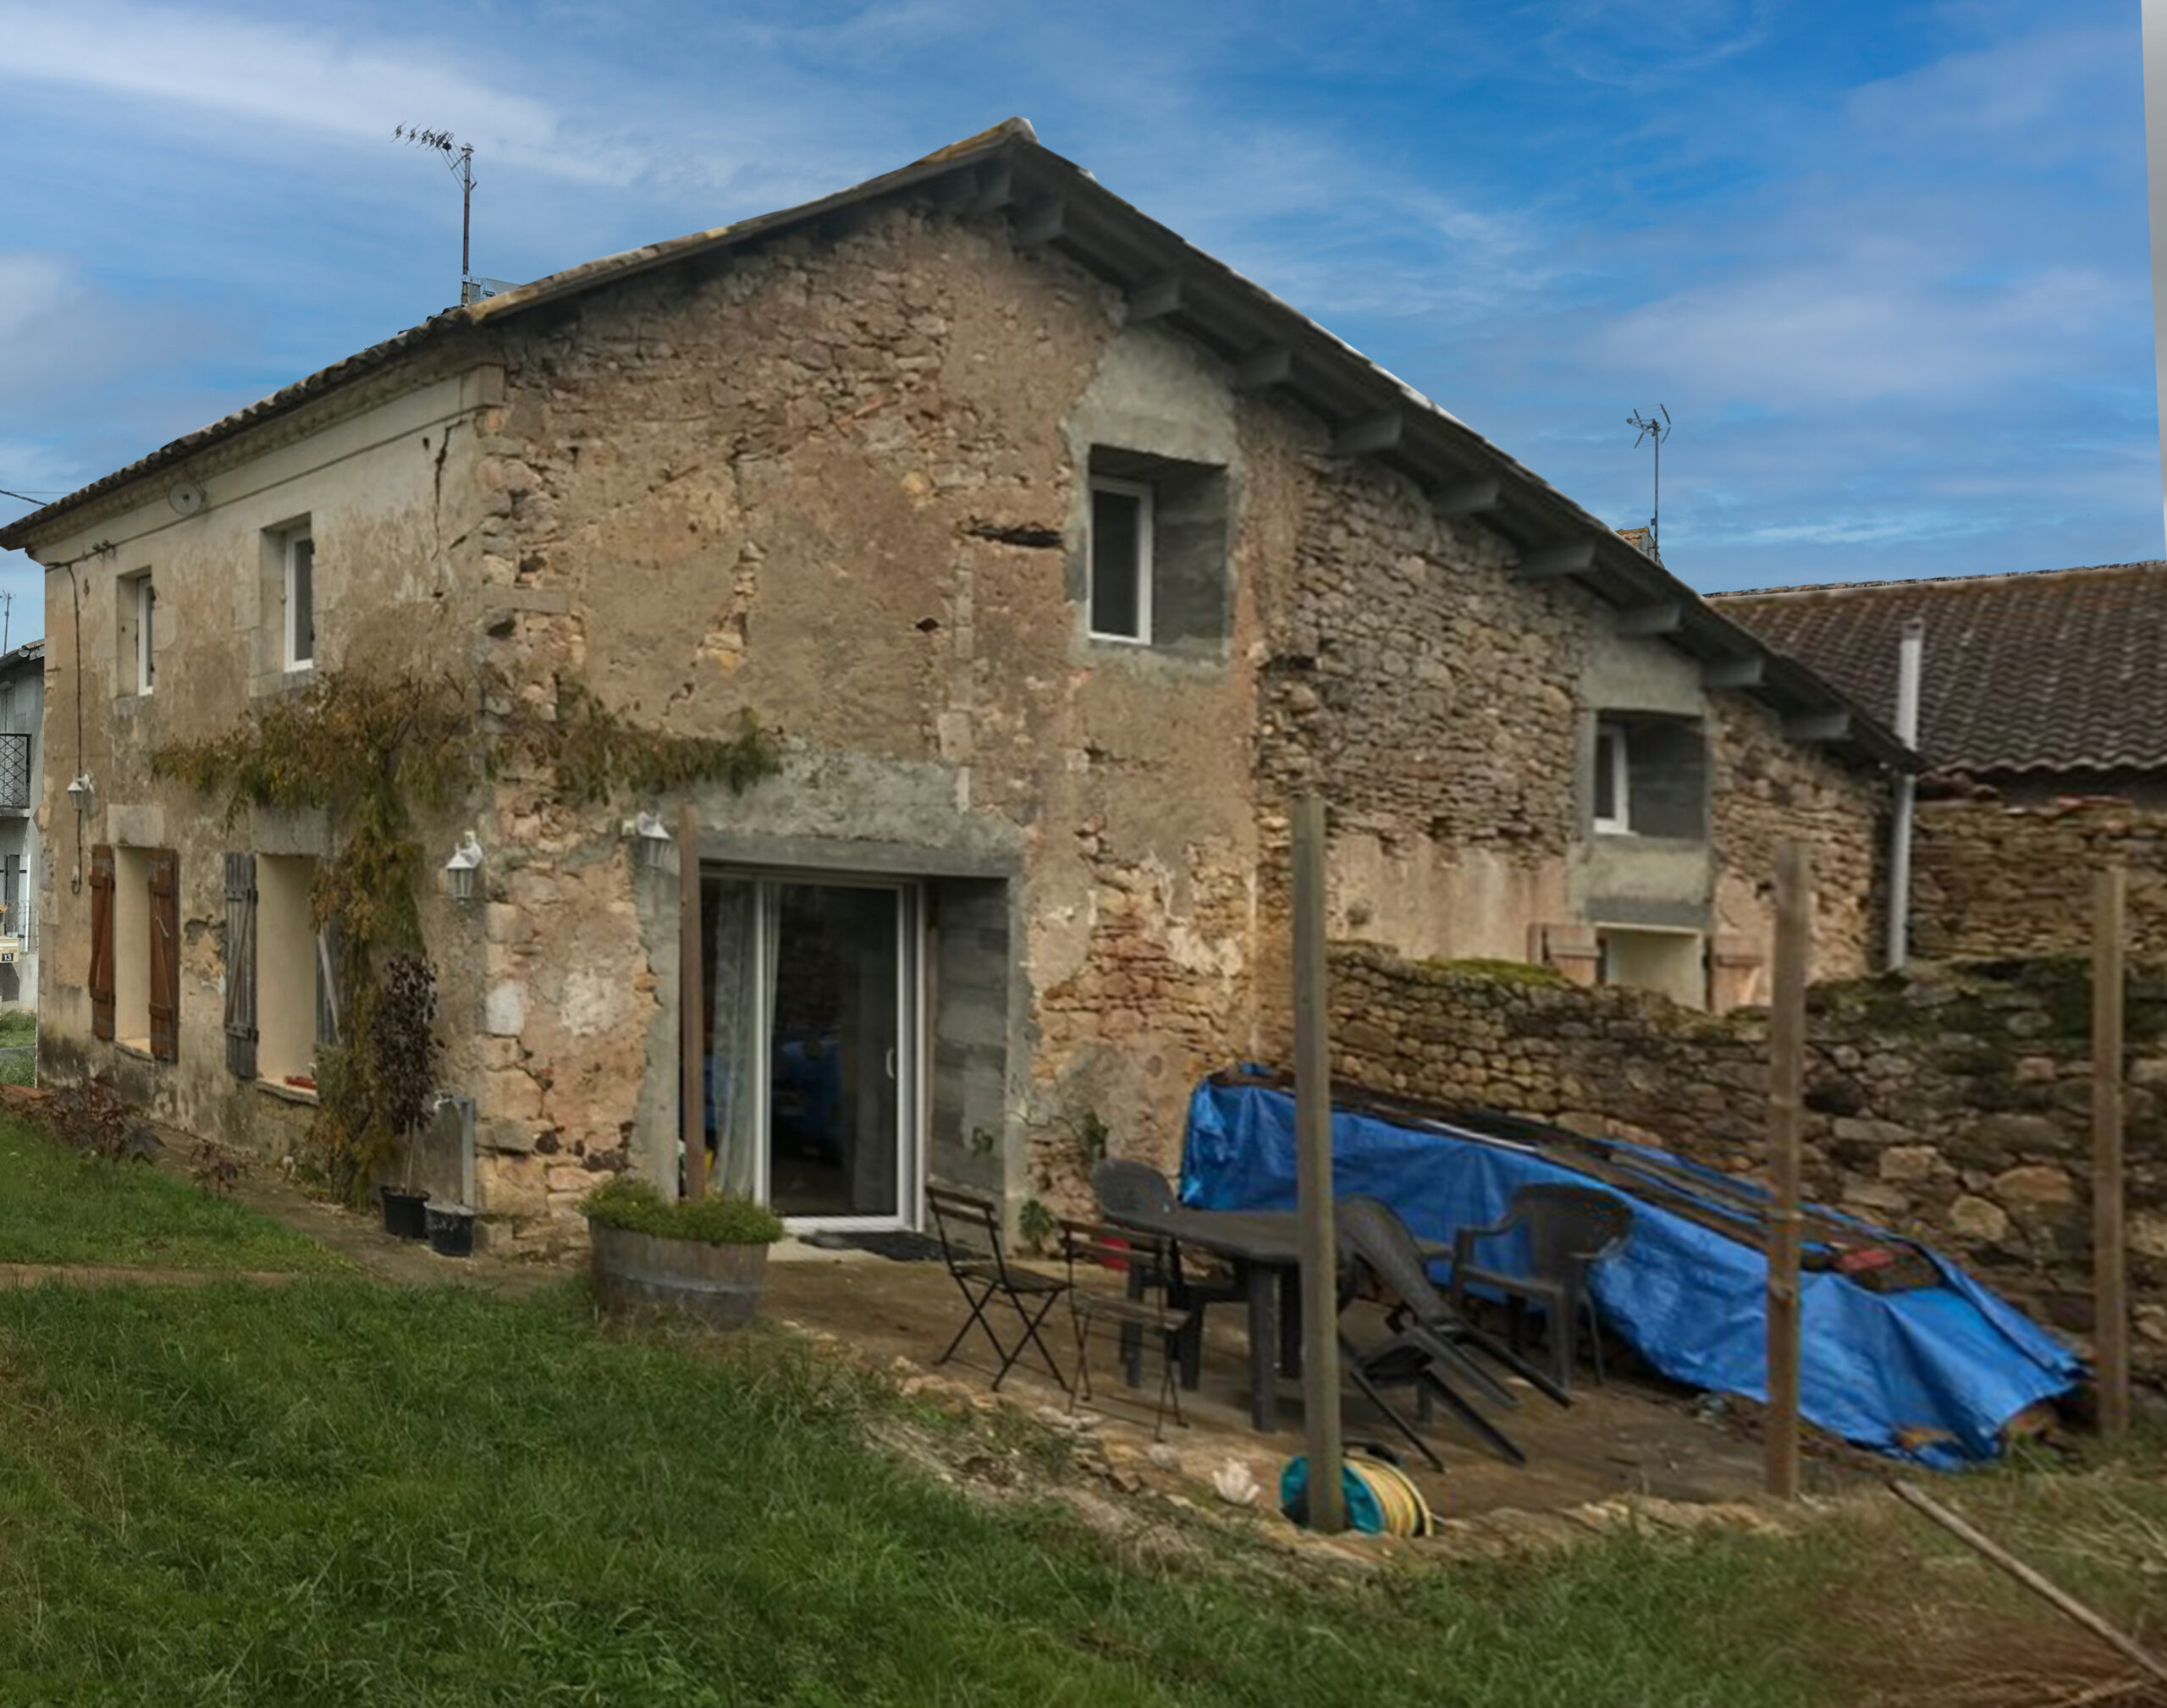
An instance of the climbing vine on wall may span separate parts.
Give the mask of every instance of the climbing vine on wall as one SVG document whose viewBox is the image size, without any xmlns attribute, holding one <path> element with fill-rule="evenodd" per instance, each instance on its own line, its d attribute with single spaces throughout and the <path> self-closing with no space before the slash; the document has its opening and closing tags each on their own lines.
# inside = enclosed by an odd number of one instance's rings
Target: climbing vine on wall
<svg viewBox="0 0 2167 1708">
<path fill-rule="evenodd" d="M 424 1116 L 437 1066 L 434 975 L 422 937 L 419 895 L 428 869 L 416 818 L 444 812 L 472 785 L 509 769 L 548 773 L 555 797 L 568 805 L 598 805 L 625 791 L 648 795 L 718 782 L 736 793 L 779 768 L 776 741 L 748 711 L 731 738 L 682 736 L 626 724 L 576 678 L 560 676 L 543 696 L 518 693 L 493 674 L 470 686 L 450 678 L 328 669 L 300 691 L 266 699 L 227 733 L 201 741 L 167 744 L 152 753 L 152 773 L 223 801 L 229 826 L 247 807 L 325 811 L 334 851 L 317 865 L 312 904 L 317 927 L 331 930 L 338 945 L 343 1035 L 319 1060 L 319 1104 L 312 1133 L 333 1187 L 350 1198 L 361 1193 Z"/>
</svg>

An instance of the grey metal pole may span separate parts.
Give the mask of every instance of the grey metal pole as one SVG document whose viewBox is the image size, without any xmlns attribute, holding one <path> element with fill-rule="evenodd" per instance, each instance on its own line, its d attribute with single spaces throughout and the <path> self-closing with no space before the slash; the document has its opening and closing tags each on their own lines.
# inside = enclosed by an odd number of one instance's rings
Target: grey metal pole
<svg viewBox="0 0 2167 1708">
<path fill-rule="evenodd" d="M 1911 868 L 1916 788 L 1916 774 L 1906 771 L 1895 779 L 1892 819 L 1885 963 L 1892 970 L 1904 967 L 1909 957 Z M 1899 676 L 1894 732 L 1908 748 L 1916 749 L 1923 658 L 1923 621 L 1914 617 L 1905 623 L 1900 643 Z"/>
<path fill-rule="evenodd" d="M 1326 924 L 1326 810 L 1321 796 L 1305 794 L 1294 803 L 1292 826 L 1298 1211 L 1304 1339 L 1304 1394 L 1309 1474 L 1309 1523 L 1314 1529 L 1333 1534 L 1344 1529 L 1337 1320 L 1337 1244 L 1334 1219 Z"/>
</svg>

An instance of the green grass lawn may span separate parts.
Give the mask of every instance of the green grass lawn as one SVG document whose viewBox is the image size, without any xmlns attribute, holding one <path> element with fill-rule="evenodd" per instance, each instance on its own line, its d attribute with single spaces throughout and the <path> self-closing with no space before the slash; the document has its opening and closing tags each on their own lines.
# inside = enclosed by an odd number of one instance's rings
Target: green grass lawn
<svg viewBox="0 0 2167 1708">
<path fill-rule="evenodd" d="M 19 1010 L 0 1013 L 0 1084 L 30 1085 L 36 1083 L 34 1050 L 37 1033 L 36 1012 Z"/>
<path fill-rule="evenodd" d="M 284 1271 L 339 1269 L 344 1265 L 315 1242 L 261 1214 L 141 1163 L 114 1163 L 79 1154 L 58 1143 L 40 1127 L 16 1117 L 0 1117 L 0 1263 L 65 1264 Z"/>
<path fill-rule="evenodd" d="M 1982 1615 L 2014 1631 L 2031 1617 L 1997 1581 L 1902 1526 L 1857 1539 L 1609 1540 L 1540 1562 L 1422 1568 L 1365 1586 L 1294 1586 L 1241 1561 L 1248 1544 L 1215 1538 L 1178 1568 L 1130 1557 L 1046 1503 L 988 1508 L 867 1445 L 870 1419 L 947 1431 L 863 1375 L 763 1332 L 719 1347 L 598 1330 L 572 1285 L 527 1301 L 330 1276 L 278 1287 L 35 1289 L 0 1297 L 0 1701 L 62 1704 L 348 1704 L 1235 1705 L 1789 1708 L 1869 1700 L 1855 1663 L 1901 1645 L 1897 1615 L 1946 1573 Z M 2122 1580 L 2121 1608 L 2146 1587 L 2113 1549 L 2148 1547 L 2120 1506 L 2087 1506 L 2086 1479 L 2059 1479 L 2076 1492 L 2034 1515 L 2090 1513 L 2054 1570 L 2101 1552 L 2090 1588 Z M 1977 1486 L 2015 1513 L 2039 1481 L 2004 1477 Z M 2167 1526 L 2167 1496 L 2144 1521 Z"/>
</svg>

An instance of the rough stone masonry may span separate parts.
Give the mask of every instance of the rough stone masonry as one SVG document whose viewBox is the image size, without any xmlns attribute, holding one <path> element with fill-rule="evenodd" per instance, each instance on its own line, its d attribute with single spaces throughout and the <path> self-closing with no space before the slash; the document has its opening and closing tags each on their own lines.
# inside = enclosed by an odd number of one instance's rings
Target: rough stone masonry
<svg viewBox="0 0 2167 1708">
<path fill-rule="evenodd" d="M 2089 967 L 2075 959 L 1916 964 L 1905 972 L 1817 984 L 1811 990 L 1805 1146 L 1808 1194 L 1937 1245 L 2073 1336 L 2091 1331 Z M 1759 1175 L 1765 1165 L 1768 1072 L 1766 1011 L 1697 1017 L 1642 992 L 1571 989 L 1536 973 L 1407 962 L 1374 947 L 1344 945 L 1332 955 L 1334 1073 L 1377 1090 L 1537 1116 L 1581 1131 L 1644 1138 L 1731 1171 Z M 2137 1370 L 2148 1382 L 2167 1385 L 2167 966 L 2133 970 L 2128 998 L 2127 1195 Z"/>
</svg>

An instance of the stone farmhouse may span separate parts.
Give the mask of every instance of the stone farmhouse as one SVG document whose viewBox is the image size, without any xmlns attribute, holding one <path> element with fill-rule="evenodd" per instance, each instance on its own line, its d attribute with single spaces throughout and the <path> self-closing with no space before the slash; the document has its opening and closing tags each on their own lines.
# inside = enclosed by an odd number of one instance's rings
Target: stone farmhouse
<svg viewBox="0 0 2167 1708">
<path fill-rule="evenodd" d="M 102 1076 L 180 1127 L 290 1148 L 311 1117 L 313 1057 L 339 1006 L 308 896 L 342 827 L 306 811 L 238 814 L 150 770 L 158 743 L 207 738 L 324 673 L 481 675 L 543 706 L 572 682 L 631 725 L 726 736 L 747 709 L 780 735 L 781 771 L 753 785 L 576 806 L 537 776 L 476 774 L 422 829 L 433 873 L 471 833 L 477 895 L 424 898 L 449 1089 L 473 1098 L 484 1237 L 513 1250 L 576 1239 L 578 1198 L 604 1171 L 675 1173 L 682 1027 L 698 1028 L 722 1176 L 808 1226 L 915 1225 L 928 1177 L 1026 1200 L 1072 1177 L 1078 1135 L 1103 1124 L 1116 1149 L 1172 1162 L 1194 1077 L 1284 1038 L 1286 800 L 1310 786 L 1328 796 L 1335 930 L 1409 956 L 1530 961 L 1722 1010 L 1762 993 L 1776 840 L 1800 835 L 1816 851 L 1821 971 L 1867 969 L 1888 777 L 1910 757 L 1880 722 L 1457 420 L 1009 123 L 898 171 L 808 205 L 594 262 L 438 316 L 88 486 L 0 533 L 47 565 L 51 651 L 41 990 L 48 1073 Z M 704 1013 L 679 1011 L 678 895 L 701 885 Z M 689 802 L 698 846 L 658 842 Z"/>
<path fill-rule="evenodd" d="M 1893 709 L 1902 633 L 1914 625 L 1922 646 L 1918 752 L 1923 764 L 1915 851 L 1912 947 L 1931 958 L 2080 953 L 2089 945 L 2091 873 L 2105 858 L 2128 864 L 2132 951 L 2148 961 L 2167 961 L 2167 562 L 2153 561 L 2033 572 L 1784 588 L 1713 596 L 1711 603 L 1876 711 Z"/>
</svg>

